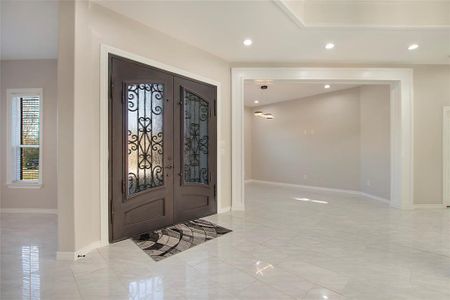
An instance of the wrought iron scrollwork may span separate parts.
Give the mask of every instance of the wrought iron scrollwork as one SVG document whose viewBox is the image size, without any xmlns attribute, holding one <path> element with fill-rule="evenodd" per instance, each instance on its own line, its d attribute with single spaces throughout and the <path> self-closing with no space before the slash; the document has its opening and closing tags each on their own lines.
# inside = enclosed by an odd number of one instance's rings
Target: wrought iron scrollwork
<svg viewBox="0 0 450 300">
<path fill-rule="evenodd" d="M 209 106 L 207 101 L 196 95 L 188 91 L 185 91 L 183 105 L 184 103 L 184 181 L 187 183 L 191 183 L 208 184 L 209 180 L 208 171 L 208 128 Z"/>
<path fill-rule="evenodd" d="M 128 195 L 132 195 L 151 188 L 162 186 L 164 182 L 163 153 L 163 132 L 164 88 L 163 84 L 153 83 L 136 84 L 128 85 L 127 89 L 128 125 Z"/>
</svg>

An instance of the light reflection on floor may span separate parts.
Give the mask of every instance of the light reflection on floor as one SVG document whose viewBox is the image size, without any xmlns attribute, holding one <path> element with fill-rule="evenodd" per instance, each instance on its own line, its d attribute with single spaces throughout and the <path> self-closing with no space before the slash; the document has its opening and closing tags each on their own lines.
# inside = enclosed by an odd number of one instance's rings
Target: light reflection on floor
<svg viewBox="0 0 450 300">
<path fill-rule="evenodd" d="M 293 199 L 300 201 L 316 203 L 323 204 L 328 204 L 328 202 L 326 201 L 321 200 L 317 200 L 301 197 L 293 197 Z"/>
<path fill-rule="evenodd" d="M 35 246 L 22 246 L 22 261 L 23 283 L 23 299 L 40 299 L 40 270 L 39 251 L 39 247 Z"/>
<path fill-rule="evenodd" d="M 152 277 L 152 278 L 135 281 L 130 282 L 128 286 L 129 296 L 129 300 L 146 299 L 159 300 L 163 300 L 164 298 L 163 279 L 160 277 Z"/>
<path fill-rule="evenodd" d="M 262 263 L 261 261 L 257 261 L 255 264 L 256 266 L 256 270 L 255 274 L 258 275 L 264 276 L 264 271 L 272 269 L 274 269 L 274 266 L 272 264 Z"/>
</svg>

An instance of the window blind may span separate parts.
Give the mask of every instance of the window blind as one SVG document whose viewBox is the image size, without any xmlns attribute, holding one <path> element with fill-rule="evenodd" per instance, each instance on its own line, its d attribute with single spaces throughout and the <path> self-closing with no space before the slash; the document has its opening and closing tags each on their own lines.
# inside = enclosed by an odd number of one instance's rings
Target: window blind
<svg viewBox="0 0 450 300">
<path fill-rule="evenodd" d="M 39 175 L 40 163 L 39 159 L 40 145 L 40 101 L 39 97 L 22 97 L 18 106 L 19 110 L 18 115 L 20 125 L 15 127 L 19 130 L 16 132 L 19 143 L 17 146 L 16 157 L 16 164 L 18 171 L 18 180 L 39 180 Z"/>
</svg>

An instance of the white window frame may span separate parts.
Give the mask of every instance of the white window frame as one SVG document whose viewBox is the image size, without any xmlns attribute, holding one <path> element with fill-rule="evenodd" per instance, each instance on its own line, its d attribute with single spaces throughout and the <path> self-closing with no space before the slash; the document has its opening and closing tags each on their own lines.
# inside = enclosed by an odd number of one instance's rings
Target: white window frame
<svg viewBox="0 0 450 300">
<path fill-rule="evenodd" d="M 43 103 L 44 101 L 42 88 L 27 88 L 25 89 L 7 89 L 7 147 L 6 156 L 7 174 L 7 186 L 10 188 L 41 188 L 43 180 L 43 112 Z M 17 125 L 12 123 L 15 119 L 13 114 L 16 114 L 16 107 L 14 107 L 14 100 L 18 98 L 35 97 L 39 97 L 40 120 L 39 133 L 40 137 L 39 142 L 39 179 L 34 181 L 28 180 L 27 181 L 17 180 L 16 151 L 17 143 L 14 139 Z"/>
</svg>

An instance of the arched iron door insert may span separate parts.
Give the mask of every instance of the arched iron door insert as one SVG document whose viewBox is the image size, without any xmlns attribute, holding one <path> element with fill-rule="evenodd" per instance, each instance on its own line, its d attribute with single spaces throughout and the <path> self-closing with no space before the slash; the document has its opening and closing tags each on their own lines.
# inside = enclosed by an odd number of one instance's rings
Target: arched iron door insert
<svg viewBox="0 0 450 300">
<path fill-rule="evenodd" d="M 174 85 L 174 97 L 179 100 L 174 110 L 175 114 L 175 138 L 175 155 L 180 163 L 176 165 L 175 172 L 179 177 L 175 179 L 174 204 L 174 217 L 177 222 L 200 217 L 216 213 L 216 164 L 216 151 L 217 147 L 216 132 L 217 123 L 216 118 L 216 88 L 212 86 L 175 76 Z"/>
</svg>

